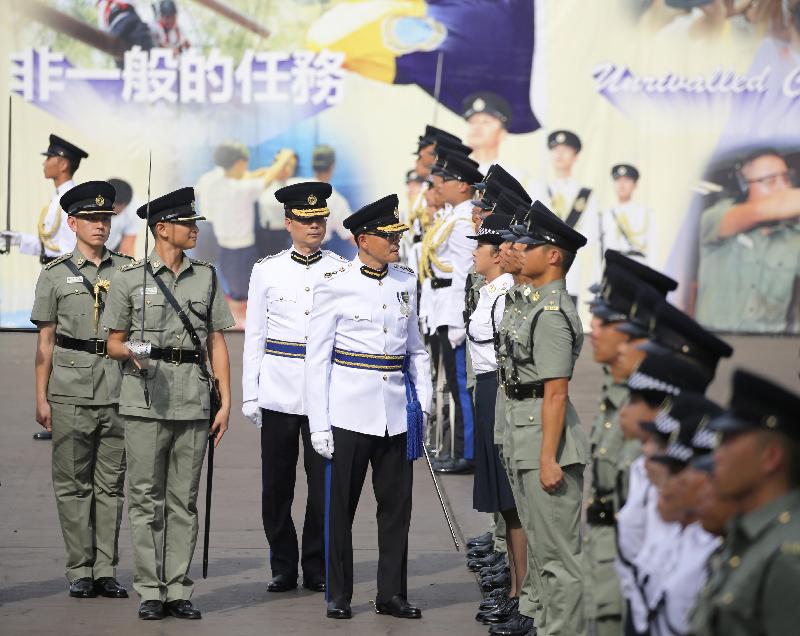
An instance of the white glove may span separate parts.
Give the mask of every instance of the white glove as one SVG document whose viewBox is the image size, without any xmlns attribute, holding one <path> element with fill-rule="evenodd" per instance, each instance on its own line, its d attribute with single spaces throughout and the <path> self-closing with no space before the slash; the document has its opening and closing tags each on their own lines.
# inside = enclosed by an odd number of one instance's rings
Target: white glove
<svg viewBox="0 0 800 636">
<path fill-rule="evenodd" d="M 5 239 L 10 239 L 10 246 L 20 246 L 21 242 L 21 233 L 12 231 L 0 231 L 0 238 L 4 243 Z"/>
<path fill-rule="evenodd" d="M 324 431 L 320 432 L 311 432 L 311 443 L 314 450 L 320 455 L 327 459 L 331 459 L 334 451 L 333 436 L 331 431 Z"/>
<path fill-rule="evenodd" d="M 242 406 L 242 412 L 245 417 L 249 419 L 259 428 L 262 426 L 262 416 L 261 409 L 256 400 L 250 400 L 244 402 Z"/>
<path fill-rule="evenodd" d="M 460 327 L 448 326 L 448 339 L 453 349 L 454 349 L 463 344 L 466 338 L 466 331 L 464 327 Z"/>
</svg>

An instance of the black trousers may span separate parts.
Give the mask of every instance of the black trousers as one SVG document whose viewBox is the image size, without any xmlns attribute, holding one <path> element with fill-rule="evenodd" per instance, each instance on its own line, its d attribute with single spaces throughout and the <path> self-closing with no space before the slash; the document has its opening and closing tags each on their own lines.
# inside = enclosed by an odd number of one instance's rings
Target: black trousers
<svg viewBox="0 0 800 636">
<path fill-rule="evenodd" d="M 473 402 L 472 397 L 467 387 L 466 364 L 466 341 L 454 349 L 448 340 L 448 326 L 439 326 L 436 332 L 443 366 L 447 383 L 455 405 L 454 412 L 450 414 L 451 432 L 453 439 L 454 457 L 473 460 L 475 440 Z"/>
<path fill-rule="evenodd" d="M 326 598 L 340 606 L 351 604 L 353 590 L 353 562 L 352 525 L 368 468 L 372 465 L 372 485 L 377 504 L 378 545 L 379 549 L 376 602 L 387 602 L 395 595 L 407 596 L 407 579 L 408 537 L 412 505 L 413 465 L 406 457 L 406 434 L 379 437 L 333 427 L 334 449 L 333 459 L 329 462 L 330 475 L 326 476 L 329 498 L 326 512 L 328 551 L 327 585 Z"/>
<path fill-rule="evenodd" d="M 270 546 L 270 563 L 273 576 L 283 574 L 291 578 L 297 578 L 299 559 L 301 564 L 304 579 L 309 582 L 323 581 L 325 576 L 324 545 L 324 512 L 325 460 L 312 449 L 307 416 L 284 413 L 262 409 L 261 447 L 262 469 L 262 520 L 267 540 Z M 294 496 L 296 469 L 299 452 L 299 439 L 302 435 L 303 442 L 303 456 L 308 492 L 302 538 L 302 559 L 299 554 L 297 535 L 291 513 Z"/>
</svg>

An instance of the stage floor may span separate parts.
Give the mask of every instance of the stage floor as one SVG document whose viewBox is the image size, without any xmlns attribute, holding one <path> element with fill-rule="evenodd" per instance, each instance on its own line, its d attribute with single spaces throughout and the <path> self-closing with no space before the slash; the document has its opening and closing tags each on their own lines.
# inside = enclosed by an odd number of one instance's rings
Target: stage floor
<svg viewBox="0 0 800 636">
<path fill-rule="evenodd" d="M 323 596 L 302 590 L 280 594 L 267 594 L 268 554 L 260 517 L 260 449 L 257 429 L 239 413 L 242 334 L 230 334 L 234 403 L 231 427 L 216 455 L 211 553 L 208 580 L 200 578 L 201 538 L 192 569 L 196 582 L 194 602 L 204 613 L 203 621 L 186 623 L 173 618 L 147 625 L 135 618 L 138 601 L 133 594 L 126 600 L 68 598 L 63 569 L 64 554 L 50 477 L 50 443 L 30 439 L 39 426 L 34 423 L 33 363 L 36 334 L 27 333 L 0 333 L 0 349 L 3 363 L 0 390 L 2 444 L 0 450 L 0 635 L 30 634 L 67 636 L 90 633 L 137 634 L 202 634 L 320 633 L 324 630 L 350 634 L 402 633 L 427 634 L 486 634 L 486 628 L 473 620 L 480 597 L 475 577 L 464 566 L 463 554 L 455 551 L 424 461 L 416 462 L 409 558 L 409 600 L 423 608 L 423 620 L 410 622 L 374 614 L 369 603 L 376 591 L 377 543 L 374 502 L 368 477 L 354 526 L 355 567 L 354 618 L 350 621 L 326 620 Z M 724 363 L 708 394 L 718 400 L 726 400 L 728 377 L 734 365 L 746 366 L 797 388 L 800 338 L 728 338 L 737 351 L 733 360 Z M 485 531 L 486 517 L 472 510 L 472 476 L 452 476 L 441 479 L 456 520 L 459 540 Z M 601 377 L 600 368 L 592 362 L 588 338 L 571 387 L 572 398 L 587 427 L 596 406 Z M 120 580 L 131 591 L 131 548 L 126 512 L 120 537 Z M 294 516 L 298 528 L 302 524 L 305 482 L 299 471 Z M 204 515 L 204 493 L 202 489 L 199 498 L 200 516 Z"/>
</svg>

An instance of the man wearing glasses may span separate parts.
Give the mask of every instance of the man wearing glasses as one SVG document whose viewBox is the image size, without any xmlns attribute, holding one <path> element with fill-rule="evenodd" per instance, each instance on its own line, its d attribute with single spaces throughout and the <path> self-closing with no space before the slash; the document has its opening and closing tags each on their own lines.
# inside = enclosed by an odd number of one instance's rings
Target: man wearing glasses
<svg viewBox="0 0 800 636">
<path fill-rule="evenodd" d="M 775 149 L 762 149 L 747 156 L 735 169 L 740 193 L 739 201 L 725 197 L 703 212 L 700 223 L 700 258 L 698 276 L 697 320 L 708 328 L 751 332 L 800 333 L 800 189 L 794 186 L 787 162 Z"/>
</svg>

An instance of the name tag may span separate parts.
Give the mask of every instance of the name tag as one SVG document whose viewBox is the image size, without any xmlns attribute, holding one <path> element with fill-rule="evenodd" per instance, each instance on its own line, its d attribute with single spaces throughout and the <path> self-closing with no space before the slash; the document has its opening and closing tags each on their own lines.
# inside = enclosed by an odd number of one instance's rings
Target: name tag
<svg viewBox="0 0 800 636">
<path fill-rule="evenodd" d="M 82 276 L 71 276 L 66 278 L 66 282 L 69 284 L 74 283 L 78 283 L 82 282 L 83 278 Z"/>
<path fill-rule="evenodd" d="M 147 287 L 142 290 L 143 295 L 156 295 L 158 292 L 158 288 L 156 287 Z"/>
</svg>

